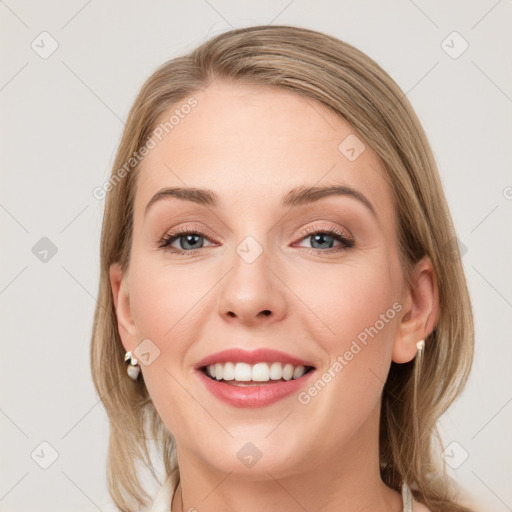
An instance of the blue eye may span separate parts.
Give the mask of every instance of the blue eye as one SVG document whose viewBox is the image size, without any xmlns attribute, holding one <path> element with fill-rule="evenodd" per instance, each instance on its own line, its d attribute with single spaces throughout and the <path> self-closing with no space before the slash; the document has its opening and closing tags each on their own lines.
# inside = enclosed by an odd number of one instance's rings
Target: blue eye
<svg viewBox="0 0 512 512">
<path fill-rule="evenodd" d="M 352 247 L 356 244 L 349 236 L 339 231 L 332 227 L 308 229 L 300 240 L 310 239 L 310 243 L 314 245 L 318 244 L 321 247 L 309 247 L 307 252 L 312 252 L 315 254 L 323 254 L 343 251 Z M 207 236 L 201 232 L 182 229 L 166 234 L 159 242 L 158 247 L 169 251 L 176 254 L 189 256 L 197 254 L 204 246 L 204 240 L 209 240 Z M 334 240 L 340 242 L 342 246 L 333 247 Z M 179 248 L 171 245 L 179 239 Z M 211 244 L 215 247 L 215 242 Z"/>
<path fill-rule="evenodd" d="M 330 250 L 338 251 L 353 247 L 354 242 L 345 235 L 332 228 L 315 230 L 302 239 L 303 240 L 309 239 L 313 250 L 321 252 L 333 252 Z M 341 242 L 342 246 L 334 249 L 332 246 L 335 240 Z M 327 244 L 329 247 L 324 247 L 325 251 L 320 247 L 315 247 L 314 244 L 323 245 Z"/>
<path fill-rule="evenodd" d="M 206 238 L 203 234 L 197 232 L 187 231 L 175 232 L 167 235 L 160 241 L 159 248 L 170 248 L 174 252 L 181 254 L 186 253 L 188 254 L 193 253 L 203 247 L 203 243 L 199 240 Z M 180 240 L 180 248 L 173 247 L 170 245 L 177 240 Z"/>
</svg>

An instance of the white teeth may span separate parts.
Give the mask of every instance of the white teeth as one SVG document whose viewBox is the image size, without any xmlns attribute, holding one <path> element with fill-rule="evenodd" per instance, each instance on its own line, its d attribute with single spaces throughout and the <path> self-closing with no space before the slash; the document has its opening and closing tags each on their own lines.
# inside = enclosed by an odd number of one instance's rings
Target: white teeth
<svg viewBox="0 0 512 512">
<path fill-rule="evenodd" d="M 232 363 L 227 363 L 223 365 L 222 375 L 221 379 L 228 381 L 235 379 L 235 365 Z"/>
<path fill-rule="evenodd" d="M 234 369 L 234 377 L 236 381 L 248 381 L 252 380 L 251 364 L 243 363 L 240 362 L 235 365 Z M 233 363 L 226 363 L 225 365 L 226 367 Z"/>
<path fill-rule="evenodd" d="M 294 371 L 294 369 L 293 365 L 289 364 L 286 364 L 283 369 L 283 379 L 288 380 L 292 379 Z"/>
<path fill-rule="evenodd" d="M 262 382 L 268 381 L 270 377 L 270 372 L 269 367 L 267 363 L 256 363 L 252 368 L 252 380 Z"/>
<path fill-rule="evenodd" d="M 217 363 L 213 365 L 209 365 L 206 369 L 208 375 L 217 380 L 248 382 L 250 381 L 261 382 L 267 382 L 271 380 L 278 380 L 283 379 L 287 381 L 293 379 L 297 379 L 303 376 L 306 371 L 306 367 L 301 365 L 295 367 L 291 364 L 283 364 L 279 362 L 268 363 L 263 362 L 252 365 L 242 362 L 232 363 L 234 362 L 227 362 L 225 363 Z"/>
<path fill-rule="evenodd" d="M 279 380 L 282 376 L 282 367 L 281 363 L 277 362 L 275 362 L 271 364 L 270 369 L 270 379 L 273 380 Z"/>
<path fill-rule="evenodd" d="M 295 367 L 293 371 L 293 378 L 296 379 L 301 377 L 305 372 L 305 367 L 303 366 L 297 366 L 299 367 Z"/>
</svg>

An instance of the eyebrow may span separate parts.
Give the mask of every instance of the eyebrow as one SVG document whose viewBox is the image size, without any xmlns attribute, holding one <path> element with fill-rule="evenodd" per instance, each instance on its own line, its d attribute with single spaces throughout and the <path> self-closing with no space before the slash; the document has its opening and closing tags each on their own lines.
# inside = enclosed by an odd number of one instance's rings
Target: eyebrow
<svg viewBox="0 0 512 512">
<path fill-rule="evenodd" d="M 313 186 L 308 187 L 304 186 L 295 188 L 286 193 L 282 198 L 281 203 L 282 207 L 294 207 L 315 202 L 324 198 L 334 196 L 348 196 L 356 199 L 366 206 L 376 218 L 376 212 L 371 202 L 360 192 L 346 185 L 334 185 L 321 187 Z M 220 203 L 219 197 L 215 192 L 211 190 L 192 187 L 168 187 L 162 189 L 155 193 L 145 207 L 145 215 L 153 204 L 165 198 L 171 197 L 195 203 L 201 205 L 217 208 Z"/>
</svg>

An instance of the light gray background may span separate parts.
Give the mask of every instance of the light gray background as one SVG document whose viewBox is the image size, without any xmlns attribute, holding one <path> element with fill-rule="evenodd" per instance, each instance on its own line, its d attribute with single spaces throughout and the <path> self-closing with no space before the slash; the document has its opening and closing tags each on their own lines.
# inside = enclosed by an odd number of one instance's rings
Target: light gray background
<svg viewBox="0 0 512 512">
<path fill-rule="evenodd" d="M 0 421 L 1 435 L 0 511 L 114 511 L 105 486 L 106 415 L 94 391 L 89 368 L 89 344 L 98 278 L 99 244 L 103 202 L 94 198 L 91 191 L 107 179 L 126 115 L 141 84 L 160 63 L 189 50 L 211 36 L 230 28 L 259 24 L 295 24 L 327 32 L 357 46 L 383 66 L 407 94 L 422 121 L 434 149 L 462 247 L 464 264 L 476 314 L 476 354 L 473 372 L 466 391 L 440 423 L 453 475 L 470 490 L 483 509 L 500 512 L 512 509 L 512 454 L 511 317 L 512 308 L 510 219 L 512 207 L 511 144 L 512 79 L 511 0 L 453 1 L 263 1 L 250 3 L 224 0 L 163 1 L 89 0 L 35 2 L 0 0 L 2 65 L 0 79 L 2 164 L 0 205 L 1 241 L 0 310 L 2 329 Z M 31 250 L 41 238 L 48 237 L 59 251 L 42 263 Z M 58 49 L 45 60 L 39 55 L 52 47 L 45 30 L 58 42 Z M 465 52 L 453 59 L 464 43 L 451 32 L 456 31 L 470 44 Z M 55 450 L 59 456 L 46 470 L 40 466 L 50 464 Z"/>
</svg>

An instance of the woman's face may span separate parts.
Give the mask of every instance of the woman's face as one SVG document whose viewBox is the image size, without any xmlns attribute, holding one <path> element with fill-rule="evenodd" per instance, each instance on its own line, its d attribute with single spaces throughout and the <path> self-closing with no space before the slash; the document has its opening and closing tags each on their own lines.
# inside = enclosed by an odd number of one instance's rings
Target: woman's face
<svg viewBox="0 0 512 512">
<path fill-rule="evenodd" d="M 155 143 L 142 163 L 135 196 L 133 236 L 129 269 L 123 276 L 116 265 L 110 271 L 121 336 L 126 350 L 139 351 L 144 380 L 157 411 L 178 442 L 178 457 L 187 457 L 203 467 L 257 477 L 270 472 L 275 478 L 334 461 L 376 446 L 381 393 L 392 359 L 400 363 L 413 358 L 416 348 L 402 328 L 412 304 L 399 261 L 395 213 L 390 188 L 377 155 L 357 137 L 350 125 L 319 103 L 286 91 L 217 82 L 194 96 L 197 106 L 180 110 L 179 104 L 160 118 L 165 123 L 178 108 L 170 132 Z M 211 355 L 228 379 L 234 373 L 243 381 L 262 378 L 253 387 L 207 377 L 197 366 Z M 194 192 L 188 199 L 171 192 L 154 195 L 170 188 L 207 190 L 215 196 L 215 203 Z M 315 369 L 290 381 L 290 360 L 294 370 L 302 362 Z M 280 353 L 255 354 L 232 353 L 224 357 L 214 355 L 233 348 L 250 353 L 266 348 Z M 305 191 L 338 186 L 338 193 Z M 241 365 L 220 364 L 240 361 Z"/>
</svg>

